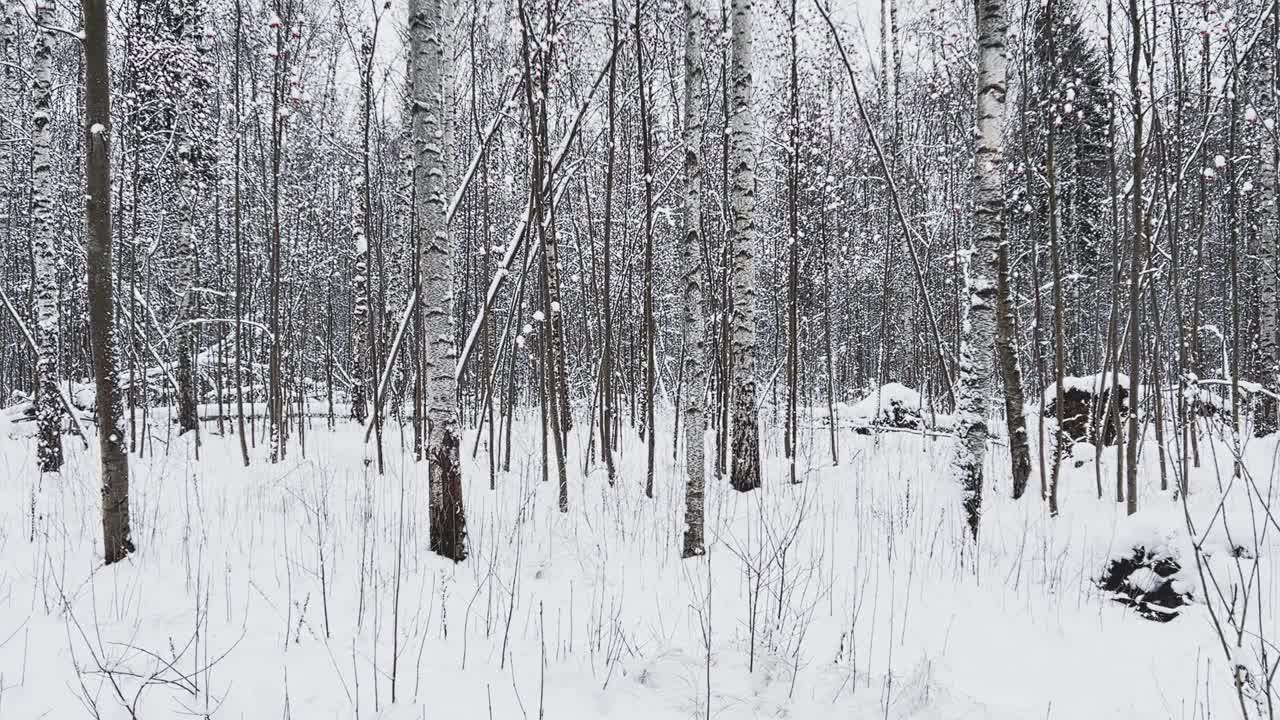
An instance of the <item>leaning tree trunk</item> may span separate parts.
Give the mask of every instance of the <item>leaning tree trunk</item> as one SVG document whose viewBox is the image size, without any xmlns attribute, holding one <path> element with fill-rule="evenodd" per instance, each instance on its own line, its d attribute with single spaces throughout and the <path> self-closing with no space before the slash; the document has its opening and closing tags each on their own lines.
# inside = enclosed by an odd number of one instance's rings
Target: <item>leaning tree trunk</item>
<svg viewBox="0 0 1280 720">
<path fill-rule="evenodd" d="M 968 268 L 968 289 L 969 303 L 961 352 L 957 434 L 959 439 L 953 464 L 955 473 L 964 490 L 964 506 L 970 531 L 976 540 L 980 521 L 984 462 L 988 435 L 987 406 L 991 386 L 997 292 L 998 252 L 1003 227 L 1003 130 L 1007 83 L 1006 20 L 1004 0 L 981 0 L 978 5 L 978 72 L 976 102 L 976 139 L 973 184 L 974 214 L 974 245 Z"/>
<path fill-rule="evenodd" d="M 756 344 L 754 251 L 756 242 L 755 209 L 755 174 L 754 119 L 752 113 L 752 0 L 731 0 L 731 75 L 732 91 L 729 127 L 731 184 L 729 198 L 731 220 L 733 319 L 731 350 L 734 378 L 731 485 L 738 491 L 745 492 L 758 488 L 761 483 L 758 415 L 756 409 Z"/>
<path fill-rule="evenodd" d="M 130 535 L 128 486 L 129 482 L 128 462 L 122 429 L 122 405 L 117 385 L 113 336 L 112 232 L 110 178 L 110 94 L 106 0 L 84 0 L 86 147 L 87 264 L 90 329 L 98 414 L 102 475 L 102 516 L 105 564 L 113 564 L 134 550 Z"/>
<path fill-rule="evenodd" d="M 700 261 L 702 250 L 701 215 L 702 168 L 701 163 L 701 144 L 705 106 L 703 53 L 703 34 L 705 19 L 703 0 L 685 0 L 685 103 L 684 114 L 685 230 L 681 251 L 681 271 L 683 275 L 683 304 L 684 376 L 688 389 L 684 402 L 686 454 L 686 502 L 682 557 L 687 558 L 704 554 L 704 499 L 705 477 L 704 442 L 706 421 L 704 412 L 705 388 L 705 333 Z"/>
<path fill-rule="evenodd" d="M 53 6 L 52 2 L 36 2 L 35 6 L 34 65 L 32 80 L 33 113 L 31 129 L 32 155 L 32 251 L 35 269 L 35 301 L 38 387 L 35 402 L 37 410 L 39 467 L 42 472 L 57 472 L 63 464 L 63 453 L 60 434 L 61 414 L 58 383 L 59 373 L 58 263 L 56 233 L 52 215 L 52 133 L 50 128 L 52 84 L 52 48 L 54 31 L 50 29 Z"/>
<path fill-rule="evenodd" d="M 415 161 L 413 170 L 419 251 L 419 293 L 425 343 L 422 365 L 427 397 L 430 524 L 430 550 L 457 562 L 466 558 L 466 533 L 459 446 L 454 334 L 451 322 L 452 304 L 452 259 L 445 221 L 446 199 L 443 144 L 443 29 L 441 0 L 409 0 L 410 41 L 409 70 L 412 87 L 412 133 Z"/>
<path fill-rule="evenodd" d="M 1015 343 L 1017 338 L 1016 317 L 1012 307 L 1012 292 L 1008 254 L 1009 243 L 1005 233 L 998 246 L 997 263 L 997 358 L 1004 387 L 1006 422 L 1009 440 L 1012 480 L 1012 494 L 1014 499 L 1019 499 L 1025 492 L 1031 469 L 1031 460 L 1026 423 L 1023 410 L 1025 401 L 1022 386 L 1021 371 L 1018 361 Z"/>
</svg>

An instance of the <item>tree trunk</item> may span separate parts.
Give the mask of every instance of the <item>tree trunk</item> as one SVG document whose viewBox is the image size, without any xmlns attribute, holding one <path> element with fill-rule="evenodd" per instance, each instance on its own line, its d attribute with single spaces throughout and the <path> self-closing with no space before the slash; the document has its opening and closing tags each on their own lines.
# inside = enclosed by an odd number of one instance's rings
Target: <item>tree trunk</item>
<svg viewBox="0 0 1280 720">
<path fill-rule="evenodd" d="M 758 415 L 756 408 L 756 326 L 755 313 L 756 285 L 754 256 L 756 240 L 755 209 L 755 124 L 752 112 L 752 0 L 731 0 L 731 112 L 729 125 L 731 185 L 729 195 L 733 250 L 732 284 L 733 326 L 731 346 L 734 380 L 731 484 L 737 491 L 746 492 L 759 488 L 761 483 Z"/>
<path fill-rule="evenodd" d="M 52 135 L 50 127 L 52 108 L 52 51 L 54 31 L 48 28 L 53 20 L 53 2 L 35 2 L 34 69 L 32 80 L 33 113 L 31 126 L 32 156 L 32 251 L 35 277 L 34 302 L 35 306 L 38 384 L 36 398 L 38 433 L 38 461 L 41 472 L 56 472 L 61 468 L 63 457 L 60 431 L 61 411 L 59 395 L 59 294 L 57 242 L 53 216 Z"/>
<path fill-rule="evenodd" d="M 121 426 L 122 406 L 116 380 L 112 267 L 112 230 L 110 176 L 110 94 L 106 0 L 84 0 L 85 94 L 87 159 L 86 163 L 87 259 L 90 328 L 98 414 L 102 477 L 102 516 L 105 564 L 113 564 L 134 550 L 130 535 L 128 458 Z"/>
<path fill-rule="evenodd" d="M 1051 101 L 1046 106 L 1045 118 L 1046 132 L 1046 160 L 1045 171 L 1047 179 L 1048 225 L 1052 280 L 1055 408 L 1062 409 L 1065 403 L 1065 342 L 1062 285 L 1062 267 L 1059 236 L 1059 201 L 1056 150 L 1058 115 L 1056 103 Z M 1058 512 L 1058 488 L 1066 437 L 1063 432 L 1061 418 L 1055 424 L 1053 461 L 1049 483 L 1048 500 L 1050 514 L 1055 517 Z M 1050 88 L 1056 88 L 1058 81 L 1058 59 L 1055 42 L 1055 32 L 1051 29 L 1048 33 L 1050 64 Z M 1054 17 L 1054 1 L 1050 0 L 1045 10 L 1049 27 L 1053 29 Z"/>
<path fill-rule="evenodd" d="M 613 319 L 611 309 L 613 302 L 611 291 L 612 259 L 611 243 L 612 235 L 613 190 L 615 165 L 616 102 L 616 63 L 610 63 L 608 86 L 608 107 L 605 182 L 603 245 L 603 308 L 603 344 L 601 364 L 601 407 L 600 430 L 601 452 L 606 465 L 608 482 L 611 486 L 616 480 L 616 470 L 613 454 L 614 391 L 612 386 L 613 366 Z M 615 49 L 619 42 L 619 22 L 617 10 L 617 0 L 611 0 L 611 37 Z"/>
<path fill-rule="evenodd" d="M 1131 515 L 1137 512 L 1137 484 L 1139 429 L 1138 396 L 1141 373 L 1141 276 L 1145 255 L 1146 238 L 1143 215 L 1143 171 L 1144 155 L 1143 136 L 1144 126 L 1142 112 L 1140 78 L 1140 51 L 1141 20 L 1137 0 L 1130 0 L 1129 7 L 1132 36 L 1132 43 L 1129 73 L 1133 127 L 1132 181 L 1133 247 L 1131 256 L 1129 282 L 1129 395 L 1131 407 L 1128 414 L 1128 427 L 1126 453 L 1126 512 Z"/>
<path fill-rule="evenodd" d="M 279 203 L 282 152 L 283 120 L 280 113 L 281 97 L 282 58 L 285 32 L 282 24 L 273 29 L 274 54 L 272 59 L 271 100 L 270 201 L 267 209 L 269 240 L 268 254 L 269 276 L 269 336 L 270 343 L 268 363 L 268 416 L 270 462 L 275 464 L 284 458 L 283 376 L 281 366 L 282 344 L 280 316 L 281 272 L 281 243 Z M 276 0 L 274 12 L 278 15 L 280 1 Z"/>
<path fill-rule="evenodd" d="M 1261 379 L 1273 388 L 1280 388 L 1280 344 L 1276 335 L 1280 327 L 1280 265 L 1280 237 L 1277 226 L 1280 217 L 1277 212 L 1277 146 L 1273 132 L 1269 130 L 1262 133 L 1258 172 L 1260 188 L 1259 252 L 1261 256 L 1260 273 L 1259 343 L 1258 348 L 1262 365 L 1266 370 Z M 1266 395 L 1258 394 L 1262 399 L 1254 424 L 1254 435 L 1262 436 L 1277 431 L 1277 403 Z M 1277 96 L 1275 85 L 1277 59 L 1264 54 L 1271 66 L 1263 68 L 1261 85 L 1262 93 L 1256 104 L 1264 109 L 1271 106 Z M 1280 36 L 1280 25 L 1276 24 L 1278 11 L 1272 6 L 1272 32 Z"/>
<path fill-rule="evenodd" d="M 642 332 L 644 340 L 644 421 L 646 452 L 645 495 L 653 498 L 656 443 L 656 421 L 655 417 L 657 361 L 655 345 L 653 254 L 653 177 L 651 139 L 651 120 L 649 112 L 649 94 L 646 89 L 642 27 L 642 1 L 637 0 L 634 30 L 636 44 L 637 78 L 639 102 L 643 189 L 643 203 Z"/>
<path fill-rule="evenodd" d="M 1001 376 L 1003 381 L 1007 431 L 1009 440 L 1012 480 L 1012 494 L 1014 499 L 1019 499 L 1025 492 L 1032 466 L 1025 418 L 1023 410 L 1025 401 L 1023 392 L 1021 371 L 1018 361 L 1015 343 L 1017 338 L 1016 317 L 1012 307 L 1012 292 L 1009 263 L 1009 244 L 1006 229 L 1002 229 L 1002 237 L 997 249 L 997 353 Z"/>
<path fill-rule="evenodd" d="M 992 364 L 994 354 L 999 244 L 1002 238 L 1003 214 L 1003 129 L 1007 86 L 1006 13 L 1004 0 L 981 0 L 978 5 L 978 73 L 976 103 L 976 139 L 973 184 L 974 212 L 974 247 L 969 259 L 968 282 L 969 305 L 961 353 L 957 432 L 959 441 L 953 463 L 955 472 L 964 490 L 964 506 L 970 531 L 976 540 L 980 522 L 984 463 L 988 436 L 987 405 L 991 392 Z"/>
<path fill-rule="evenodd" d="M 351 222 L 355 256 L 354 274 L 352 278 L 351 375 L 352 387 L 350 395 L 352 419 L 363 425 L 367 417 L 367 395 L 365 382 L 368 375 L 363 361 L 368 355 L 369 301 L 369 250 L 370 180 L 370 119 L 372 99 L 371 77 L 372 39 L 366 34 L 361 35 L 361 113 L 360 120 L 361 142 L 361 164 Z M 371 382 L 379 382 L 375 374 Z"/>
<path fill-rule="evenodd" d="M 242 212 L 241 193 L 241 167 L 242 139 L 239 131 L 242 115 L 241 80 L 241 65 L 243 9 L 241 0 L 235 0 L 235 20 L 233 82 L 234 141 L 233 202 L 233 228 L 235 251 L 235 354 L 235 369 L 237 426 L 242 462 L 247 468 L 250 464 L 244 419 L 244 403 L 242 358 L 243 344 L 242 334 L 244 305 Z"/>
<path fill-rule="evenodd" d="M 685 198 L 684 239 L 680 249 L 683 297 L 684 380 L 688 388 L 684 400 L 686 456 L 686 502 L 682 557 L 686 558 L 704 554 L 704 499 L 705 477 L 704 443 L 706 422 L 704 411 L 706 378 L 705 363 L 706 347 L 700 260 L 702 249 L 702 157 L 701 148 L 705 103 L 703 47 L 705 16 L 704 0 L 684 0 L 685 31 L 684 62 L 685 97 L 683 139 L 684 149 Z"/>
<path fill-rule="evenodd" d="M 413 174 L 419 248 L 419 294 L 425 342 L 422 364 L 427 397 L 430 524 L 430 550 L 457 562 L 466 558 L 466 531 L 459 446 L 454 334 L 451 322 L 453 267 L 445 219 L 447 192 L 445 185 L 443 141 L 444 137 L 442 0 L 409 0 L 410 41 L 409 70 L 412 87 L 412 132 L 415 160 Z"/>
<path fill-rule="evenodd" d="M 197 426 L 196 403 L 197 398 L 194 361 L 196 352 L 195 339 L 194 287 L 198 284 L 196 264 L 196 236 L 194 225 L 196 185 L 189 157 L 179 157 L 178 164 L 177 212 L 179 216 L 178 254 L 180 270 L 179 275 L 185 283 L 180 292 L 176 339 L 177 366 L 175 371 L 179 433 L 195 430 Z"/>
<path fill-rule="evenodd" d="M 789 483 L 797 483 L 796 469 L 798 434 L 799 336 L 799 190 L 801 163 L 799 152 L 800 109 L 797 40 L 797 0 L 791 0 L 788 16 L 789 68 L 789 96 L 787 210 L 788 220 L 787 337 L 786 367 L 788 388 L 785 417 L 784 450 L 788 463 Z"/>
</svg>

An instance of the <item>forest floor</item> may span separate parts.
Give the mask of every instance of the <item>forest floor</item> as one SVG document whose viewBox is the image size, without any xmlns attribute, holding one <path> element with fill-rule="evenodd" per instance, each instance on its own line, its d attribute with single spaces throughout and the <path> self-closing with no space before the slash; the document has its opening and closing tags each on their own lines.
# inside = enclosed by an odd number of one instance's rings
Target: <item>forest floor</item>
<svg viewBox="0 0 1280 720">
<path fill-rule="evenodd" d="M 305 454 L 293 443 L 285 460 L 271 466 L 260 443 L 250 468 L 242 467 L 238 440 L 205 423 L 198 459 L 192 437 L 157 437 L 145 456 L 131 456 L 134 556 L 103 568 L 96 454 L 68 435 L 65 471 L 39 478 L 32 439 L 0 436 L 0 719 L 152 718 L 624 719 L 743 718 L 1203 718 L 1240 716 L 1230 671 L 1206 604 L 1196 601 L 1170 623 L 1151 622 L 1108 597 L 1094 585 L 1110 556 L 1142 533 L 1186 534 L 1182 504 L 1161 488 L 1154 442 L 1143 447 L 1142 512 L 1127 520 L 1122 504 L 1096 498 L 1096 460 L 1109 498 L 1114 491 L 1115 453 L 1069 459 L 1062 477 L 1061 515 L 1051 519 L 1038 496 L 1038 476 L 1022 501 L 1010 500 L 1005 448 L 993 446 L 980 541 L 968 541 L 957 488 L 948 479 L 952 440 L 905 433 L 864 436 L 840 432 L 840 463 L 833 466 L 825 428 L 802 433 L 795 485 L 790 484 L 778 433 L 765 437 L 764 489 L 741 495 L 716 478 L 707 483 L 707 557 L 681 561 L 684 479 L 673 459 L 670 428 L 659 432 L 655 498 L 644 497 L 644 445 L 627 431 L 614 487 L 598 461 L 584 473 L 585 430 L 571 433 L 568 514 L 557 511 L 555 473 L 543 483 L 535 413 L 517 427 L 510 468 L 489 489 L 486 449 L 470 460 L 473 432 L 464 437 L 470 558 L 456 566 L 427 552 L 427 478 L 397 429 L 388 429 L 385 475 L 378 476 L 356 425 L 308 428 Z M 1280 617 L 1280 532 L 1264 512 L 1260 536 L 1246 517 L 1235 522 L 1258 541 L 1248 570 L 1260 635 Z M 1224 439 L 1205 436 L 1188 506 L 1196 519 L 1212 516 L 1232 464 Z M 1244 458 L 1265 497 L 1275 487 L 1275 438 L 1250 442 Z"/>
</svg>

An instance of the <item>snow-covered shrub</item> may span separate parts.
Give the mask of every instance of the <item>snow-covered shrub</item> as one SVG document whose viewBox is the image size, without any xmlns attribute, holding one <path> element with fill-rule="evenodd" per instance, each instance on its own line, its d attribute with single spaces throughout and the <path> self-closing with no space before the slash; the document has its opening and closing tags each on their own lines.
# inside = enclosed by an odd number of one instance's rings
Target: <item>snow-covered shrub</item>
<svg viewBox="0 0 1280 720">
<path fill-rule="evenodd" d="M 1119 375 L 1118 412 L 1113 415 L 1108 405 L 1112 388 L 1111 375 L 1100 373 L 1082 377 L 1066 377 L 1063 381 L 1063 408 L 1057 408 L 1057 384 L 1049 386 L 1044 392 L 1044 412 L 1046 416 L 1057 419 L 1064 434 L 1076 442 L 1086 441 L 1111 445 L 1115 444 L 1118 429 L 1116 419 L 1125 419 L 1129 411 L 1128 379 L 1123 375 Z"/>
<path fill-rule="evenodd" d="M 77 408 L 91 413 L 95 411 L 97 402 L 96 393 L 96 384 L 91 382 L 85 383 L 72 383 L 69 397 L 73 406 Z"/>
<path fill-rule="evenodd" d="M 1183 392 L 1183 396 L 1190 410 L 1199 416 L 1209 418 L 1228 415 L 1230 409 L 1230 400 L 1219 393 L 1209 388 L 1196 385 L 1188 385 Z"/>
<path fill-rule="evenodd" d="M 1114 600 L 1131 607 L 1142 617 L 1159 622 L 1168 622 L 1179 615 L 1182 607 L 1193 601 L 1195 594 L 1194 559 L 1189 556 L 1190 550 L 1185 545 L 1185 528 L 1176 524 L 1177 518 L 1167 512 L 1138 514 L 1129 518 L 1119 543 L 1108 559 L 1103 573 L 1097 580 L 1097 585 Z"/>
<path fill-rule="evenodd" d="M 841 408 L 857 432 L 865 434 L 870 433 L 872 427 L 882 427 L 918 430 L 924 428 L 925 424 L 922 418 L 922 398 L 918 392 L 897 382 L 890 382 L 852 405 Z"/>
<path fill-rule="evenodd" d="M 1181 607 L 1192 601 L 1191 586 L 1179 577 L 1183 567 L 1176 559 L 1157 550 L 1151 550 L 1140 546 L 1130 549 L 1130 554 L 1111 558 L 1103 575 L 1098 581 L 1099 588 L 1110 593 L 1113 599 L 1134 608 L 1142 617 L 1159 622 L 1166 622 L 1178 616 Z"/>
</svg>

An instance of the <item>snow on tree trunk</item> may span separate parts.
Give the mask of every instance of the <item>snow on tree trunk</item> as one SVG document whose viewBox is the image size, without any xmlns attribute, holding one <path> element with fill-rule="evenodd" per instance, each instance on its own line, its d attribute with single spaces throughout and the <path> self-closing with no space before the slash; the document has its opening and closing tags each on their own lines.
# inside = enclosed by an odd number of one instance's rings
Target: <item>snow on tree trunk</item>
<svg viewBox="0 0 1280 720">
<path fill-rule="evenodd" d="M 1278 321 L 1280 317 L 1280 266 L 1280 237 L 1277 226 L 1278 217 L 1277 208 L 1277 147 L 1272 130 L 1263 131 L 1259 157 L 1260 211 L 1259 252 L 1262 257 L 1262 269 L 1260 274 L 1259 349 L 1261 367 L 1265 368 L 1262 379 L 1273 387 L 1280 387 L 1280 345 L 1277 341 Z M 1255 423 L 1255 434 L 1261 436 L 1277 431 L 1277 402 L 1263 395 Z M 1258 100 L 1260 107 L 1269 107 L 1276 97 L 1274 68 L 1264 67 L 1260 73 L 1263 77 L 1263 92 Z"/>
<path fill-rule="evenodd" d="M 419 268 L 420 307 L 425 341 L 422 370 L 426 387 L 428 425 L 427 455 L 429 463 L 430 550 L 457 562 L 466 558 L 466 532 L 459 447 L 455 368 L 456 356 L 452 323 L 452 260 L 445 219 L 447 199 L 445 184 L 443 141 L 443 29 L 441 0 L 409 0 L 410 43 L 409 70 L 412 87 L 412 133 L 414 152 L 415 210 L 420 243 Z"/>
<path fill-rule="evenodd" d="M 979 0 L 977 21 L 978 43 L 978 71 L 976 101 L 976 139 L 973 184 L 974 220 L 974 241 L 968 264 L 968 287 L 969 305 L 965 319 L 960 362 L 960 382 L 957 432 L 959 440 L 953 462 L 954 472 L 964 491 L 964 508 L 971 533 L 976 539 L 981 513 L 983 472 L 988 434 L 987 407 L 991 390 L 996 324 L 998 250 L 1002 235 L 1003 211 L 1003 130 L 1007 83 L 1006 20 L 1004 0 Z"/>
<path fill-rule="evenodd" d="M 371 82 L 373 43 L 369 33 L 362 31 L 360 51 L 361 55 L 360 82 L 361 97 L 360 120 L 361 144 L 361 164 L 356 182 L 351 225 L 355 256 L 354 274 L 352 280 L 353 310 L 351 344 L 351 418 L 362 425 L 367 417 L 366 371 L 364 361 L 366 354 L 370 355 L 369 372 L 376 372 L 369 340 L 369 301 L 370 297 L 368 229 L 369 225 L 370 133 L 372 94 Z M 376 375 L 371 382 L 377 383 Z"/>
<path fill-rule="evenodd" d="M 18 8 L 12 6 L 11 0 L 0 0 L 0 60 L 8 64 L 0 65 L 0 97 L 10 98 L 16 100 L 21 87 L 17 84 L 17 67 L 18 55 L 16 46 L 17 30 L 17 16 Z M 12 143 L 0 143 L 0 168 L 5 172 L 12 172 L 16 167 L 13 163 L 15 149 Z M 18 182 L 7 182 L 0 190 L 0 201 L 7 201 L 11 193 L 18 193 Z"/>
<path fill-rule="evenodd" d="M 9 56 L 16 37 L 16 8 L 11 6 L 11 0 L 0 0 L 0 57 L 9 60 Z M 13 76 L 13 69 L 6 66 L 0 73 L 6 78 Z"/>
<path fill-rule="evenodd" d="M 705 106 L 703 54 L 703 38 L 705 15 L 703 0 L 684 0 L 685 30 L 685 101 L 683 130 L 685 187 L 684 239 L 680 249 L 683 295 L 684 380 L 688 388 L 684 402 L 686 454 L 686 504 L 682 556 L 686 558 L 704 554 L 704 498 L 705 476 L 704 445 L 706 420 L 704 415 L 705 385 L 705 333 L 700 261 L 702 252 L 701 215 L 702 170 L 701 163 L 701 144 Z"/>
<path fill-rule="evenodd" d="M 116 380 L 112 270 L 112 233 L 110 171 L 110 94 L 106 0 L 84 0 L 86 144 L 87 269 L 90 328 L 99 427 L 102 479 L 102 518 L 105 564 L 117 562 L 134 550 L 130 532 L 128 456 L 124 442 L 121 399 Z"/>
<path fill-rule="evenodd" d="M 353 310 L 351 344 L 351 418 L 363 425 L 368 416 L 366 380 L 377 371 L 370 339 L 370 298 L 369 259 L 371 145 L 372 79 L 373 36 L 366 30 L 361 29 L 360 80 L 361 104 L 360 111 L 361 161 L 355 187 L 351 226 L 355 256 L 354 274 L 352 280 Z M 378 378 L 374 374 L 371 381 L 376 383 Z"/>
<path fill-rule="evenodd" d="M 50 29 L 54 6 L 52 0 L 38 0 L 35 4 L 34 69 L 32 80 L 33 115 L 32 126 L 32 250 L 35 269 L 35 304 L 38 383 L 36 403 L 39 434 L 37 455 L 41 472 L 54 472 L 60 470 L 63 460 L 60 432 L 61 414 L 58 383 L 59 375 L 58 261 L 56 235 L 52 214 L 52 134 L 51 130 L 52 50 L 54 31 Z"/>
<path fill-rule="evenodd" d="M 366 217 L 364 210 L 364 178 L 357 178 L 356 195 L 351 223 L 355 254 L 354 274 L 352 280 L 352 290 L 353 304 L 351 334 L 351 418 L 363 425 L 367 416 L 367 404 L 365 382 L 367 373 L 363 362 L 368 349 L 367 333 L 369 320 L 368 292 L 369 288 L 368 267 L 369 256 L 367 235 L 365 231 Z"/>
<path fill-rule="evenodd" d="M 730 234 L 733 251 L 732 281 L 733 305 L 733 326 L 731 348 L 735 386 L 733 399 L 731 484 L 737 491 L 746 492 L 760 487 L 759 432 L 756 404 L 756 344 L 754 251 L 756 242 L 755 207 L 755 174 L 754 119 L 752 113 L 752 0 L 731 0 L 731 115 L 729 123 L 730 143 L 729 159 L 731 180 L 729 199 L 732 228 Z"/>
</svg>

